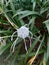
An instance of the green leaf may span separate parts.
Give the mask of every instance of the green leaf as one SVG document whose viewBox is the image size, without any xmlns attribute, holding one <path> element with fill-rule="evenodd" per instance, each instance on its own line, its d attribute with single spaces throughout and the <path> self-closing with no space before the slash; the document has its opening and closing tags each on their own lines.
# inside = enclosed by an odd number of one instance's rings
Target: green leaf
<svg viewBox="0 0 49 65">
<path fill-rule="evenodd" d="M 45 52 L 44 54 L 43 61 L 46 63 L 47 61 L 47 53 Z M 46 65 L 47 65 L 48 64 L 46 64 Z"/>
<path fill-rule="evenodd" d="M 49 57 L 49 35 L 48 37 L 47 41 L 48 39 L 47 44 L 47 60 Z"/>
<path fill-rule="evenodd" d="M 27 61 L 29 55 L 37 43 L 39 41 L 40 37 L 40 36 L 36 38 L 34 42 L 33 42 L 31 46 L 28 50 L 28 53 L 26 53 L 25 62 Z"/>
<path fill-rule="evenodd" d="M 40 14 L 38 12 L 34 11 L 29 11 L 24 14 L 20 16 L 20 20 L 21 19 L 27 16 L 32 15 L 36 15 L 40 16 Z"/>
<path fill-rule="evenodd" d="M 21 19 L 20 18 L 20 22 L 19 25 L 21 22 L 21 26 L 25 25 L 24 21 Z"/>
<path fill-rule="evenodd" d="M 43 22 L 47 25 L 46 26 L 49 33 L 49 19 Z"/>
<path fill-rule="evenodd" d="M 42 14 L 49 10 L 49 7 L 45 8 L 46 9 L 43 8 L 41 9 L 40 14 Z"/>
<path fill-rule="evenodd" d="M 35 10 L 36 2 L 34 0 L 33 5 L 33 10 Z"/>
<path fill-rule="evenodd" d="M 10 63 L 10 65 L 14 65 L 16 59 L 19 55 L 19 54 L 21 47 L 21 43 L 18 47 L 18 48 L 14 54 L 13 59 Z"/>
<path fill-rule="evenodd" d="M 16 12 L 13 2 L 13 0 L 8 0 L 10 1 L 10 5 L 14 15 Z"/>
<path fill-rule="evenodd" d="M 20 59 L 21 58 L 25 58 L 26 56 L 26 54 L 22 54 L 21 56 L 20 54 L 18 58 Z M 36 52 L 32 52 L 27 56 L 29 57 L 34 56 Z M 38 55 L 45 52 L 45 50 L 41 49 L 38 53 Z"/>
<path fill-rule="evenodd" d="M 47 65 L 49 65 L 49 57 L 46 64 Z"/>
<path fill-rule="evenodd" d="M 8 44 L 0 49 L 0 55 L 2 55 L 4 51 L 8 49 L 11 45 L 11 43 L 8 43 Z"/>
<path fill-rule="evenodd" d="M 39 13 L 35 11 L 32 11 L 27 10 L 23 11 L 19 11 L 12 17 L 18 16 L 16 15 L 21 15 L 20 18 L 20 19 L 25 17 L 29 15 L 36 14 L 34 15 L 39 15 Z"/>
<path fill-rule="evenodd" d="M 35 55 L 37 57 L 38 54 L 42 44 L 44 40 L 45 36 L 44 35 L 39 46 Z"/>
<path fill-rule="evenodd" d="M 31 32 L 34 26 L 35 20 L 36 17 L 32 17 L 29 22 L 29 26 L 31 23 L 30 30 L 31 28 Z"/>
</svg>

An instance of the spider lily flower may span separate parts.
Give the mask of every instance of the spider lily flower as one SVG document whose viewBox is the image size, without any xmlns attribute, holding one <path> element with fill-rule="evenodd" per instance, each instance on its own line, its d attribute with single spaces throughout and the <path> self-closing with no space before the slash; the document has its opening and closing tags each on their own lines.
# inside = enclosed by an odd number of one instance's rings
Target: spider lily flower
<svg viewBox="0 0 49 65">
<path fill-rule="evenodd" d="M 31 38 L 33 35 L 30 31 L 29 28 L 25 27 L 27 26 L 23 26 L 21 27 L 18 29 L 16 29 L 18 30 L 14 32 L 11 37 L 11 40 L 13 40 L 13 37 L 15 33 L 17 33 L 17 37 L 15 41 L 13 43 L 11 47 L 11 50 L 13 47 L 13 51 L 14 53 L 15 46 L 18 39 L 21 38 L 24 40 L 25 48 L 26 52 L 27 51 L 27 47 L 25 39 L 26 38 L 28 37 L 30 41 L 30 48 L 31 46 Z M 31 34 L 31 37 L 30 36 Z"/>
<path fill-rule="evenodd" d="M 29 28 L 28 28 L 24 26 L 20 27 L 22 28 L 17 29 L 18 38 L 19 37 L 21 38 L 24 39 L 29 36 Z"/>
</svg>

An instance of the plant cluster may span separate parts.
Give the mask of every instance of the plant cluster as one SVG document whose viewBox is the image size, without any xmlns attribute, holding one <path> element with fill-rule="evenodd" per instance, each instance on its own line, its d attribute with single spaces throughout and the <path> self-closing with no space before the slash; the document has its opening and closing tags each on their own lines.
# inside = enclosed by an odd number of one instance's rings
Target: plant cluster
<svg viewBox="0 0 49 65">
<path fill-rule="evenodd" d="M 49 0 L 0 0 L 0 56 L 5 53 L 6 56 L 5 61 L 12 58 L 12 60 L 10 60 L 10 64 L 8 65 L 47 65 L 49 64 L 48 60 L 49 62 Z"/>
</svg>

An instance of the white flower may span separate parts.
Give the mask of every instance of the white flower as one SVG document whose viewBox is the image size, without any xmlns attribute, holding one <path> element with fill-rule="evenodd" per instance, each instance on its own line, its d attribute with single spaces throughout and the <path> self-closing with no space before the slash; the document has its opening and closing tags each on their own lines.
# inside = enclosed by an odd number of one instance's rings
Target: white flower
<svg viewBox="0 0 49 65">
<path fill-rule="evenodd" d="M 13 40 L 13 37 L 16 32 L 17 34 L 18 35 L 16 39 L 13 43 L 11 47 L 11 50 L 13 46 L 13 51 L 14 53 L 15 46 L 18 39 L 21 38 L 24 40 L 25 45 L 25 49 L 27 52 L 27 48 L 25 38 L 28 37 L 30 41 L 30 48 L 31 46 L 31 38 L 33 35 L 29 30 L 30 29 L 25 26 L 20 27 L 19 29 L 16 29 L 18 30 L 14 32 L 11 37 L 11 40 Z M 29 36 L 29 34 L 30 34 L 30 35 Z M 31 34 L 31 37 L 30 36 Z"/>
<path fill-rule="evenodd" d="M 19 37 L 21 38 L 24 39 L 29 36 L 29 28 L 28 28 L 24 26 L 20 27 L 22 28 L 17 29 L 18 38 Z"/>
</svg>

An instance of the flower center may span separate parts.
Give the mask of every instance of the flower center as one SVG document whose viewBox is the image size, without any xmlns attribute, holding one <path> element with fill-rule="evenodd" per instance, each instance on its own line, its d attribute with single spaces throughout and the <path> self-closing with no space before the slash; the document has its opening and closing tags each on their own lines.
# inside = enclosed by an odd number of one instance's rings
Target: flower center
<svg viewBox="0 0 49 65">
<path fill-rule="evenodd" d="M 29 36 L 29 29 L 27 27 L 23 26 L 17 30 L 18 37 L 23 38 L 23 39 Z"/>
</svg>

